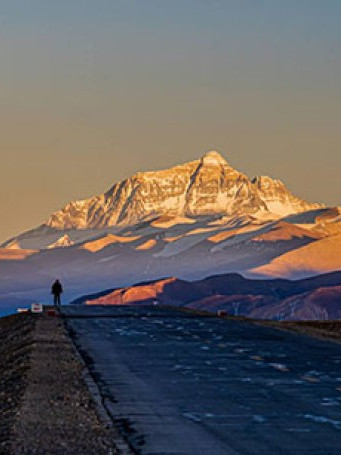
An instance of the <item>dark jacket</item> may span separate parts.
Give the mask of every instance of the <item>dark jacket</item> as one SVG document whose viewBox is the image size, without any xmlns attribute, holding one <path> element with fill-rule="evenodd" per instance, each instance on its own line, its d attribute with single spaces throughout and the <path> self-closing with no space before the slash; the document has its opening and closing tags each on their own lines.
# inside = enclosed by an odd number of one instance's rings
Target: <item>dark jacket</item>
<svg viewBox="0 0 341 455">
<path fill-rule="evenodd" d="M 61 283 L 57 280 L 53 285 L 51 291 L 52 294 L 55 295 L 60 295 L 63 291 L 63 289 Z"/>
</svg>

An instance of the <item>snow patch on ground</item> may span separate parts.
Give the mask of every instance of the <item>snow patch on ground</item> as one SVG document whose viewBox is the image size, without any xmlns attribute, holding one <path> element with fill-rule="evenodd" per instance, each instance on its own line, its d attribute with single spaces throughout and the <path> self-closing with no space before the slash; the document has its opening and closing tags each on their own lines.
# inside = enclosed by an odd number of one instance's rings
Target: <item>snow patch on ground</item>
<svg viewBox="0 0 341 455">
<path fill-rule="evenodd" d="M 201 234 L 195 234 L 190 236 L 182 237 L 168 244 L 159 252 L 152 255 L 157 258 L 158 257 L 170 257 L 175 256 L 191 248 L 206 239 L 207 235 L 205 232 Z"/>
</svg>

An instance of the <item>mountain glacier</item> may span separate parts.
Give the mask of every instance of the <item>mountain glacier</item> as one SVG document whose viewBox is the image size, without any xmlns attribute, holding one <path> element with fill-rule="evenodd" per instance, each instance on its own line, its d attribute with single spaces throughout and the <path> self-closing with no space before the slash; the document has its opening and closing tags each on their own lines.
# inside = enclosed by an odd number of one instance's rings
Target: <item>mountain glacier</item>
<svg viewBox="0 0 341 455">
<path fill-rule="evenodd" d="M 251 180 L 244 174 L 236 170 L 216 151 L 210 151 L 200 159 L 162 171 L 142 172 L 113 185 L 106 193 L 84 200 L 72 202 L 49 218 L 46 225 L 59 230 L 74 229 L 98 229 L 108 227 L 134 225 L 144 220 L 152 219 L 161 215 L 194 217 L 213 214 L 230 215 L 283 216 L 321 207 L 319 204 L 311 204 L 292 195 L 281 181 L 262 176 Z"/>
</svg>

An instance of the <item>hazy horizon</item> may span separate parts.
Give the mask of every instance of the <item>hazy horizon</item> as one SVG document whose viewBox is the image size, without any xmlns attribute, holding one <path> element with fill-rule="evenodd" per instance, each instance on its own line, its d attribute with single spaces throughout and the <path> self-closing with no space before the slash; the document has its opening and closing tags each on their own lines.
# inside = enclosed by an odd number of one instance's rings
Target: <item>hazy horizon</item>
<svg viewBox="0 0 341 455">
<path fill-rule="evenodd" d="M 105 191 L 114 183 L 137 172 L 165 168 L 198 158 L 211 149 L 216 149 L 236 168 L 251 177 L 259 173 L 281 179 L 294 194 L 312 202 L 340 205 L 341 131 L 340 127 L 341 73 L 341 2 L 337 0 L 239 1 L 202 0 L 138 1 L 81 0 L 50 2 L 41 0 L 4 2 L 0 0 L 1 60 L 0 146 L 1 154 L 0 204 L 2 212 L 0 242 L 40 224 L 53 212 L 72 200 L 85 198 Z"/>
</svg>

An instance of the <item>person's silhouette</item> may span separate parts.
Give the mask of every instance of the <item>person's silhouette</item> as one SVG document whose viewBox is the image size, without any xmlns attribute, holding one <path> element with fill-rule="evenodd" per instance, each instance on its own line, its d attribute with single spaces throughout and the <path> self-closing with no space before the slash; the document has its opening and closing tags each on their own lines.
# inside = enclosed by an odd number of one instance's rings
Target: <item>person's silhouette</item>
<svg viewBox="0 0 341 455">
<path fill-rule="evenodd" d="M 51 293 L 54 297 L 54 305 L 56 306 L 60 306 L 61 304 L 61 299 L 60 297 L 63 291 L 62 285 L 61 284 L 59 280 L 57 279 L 52 286 Z"/>
</svg>

